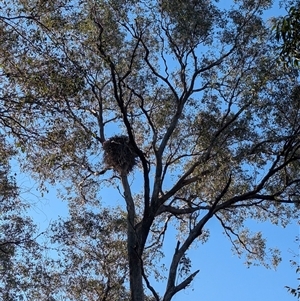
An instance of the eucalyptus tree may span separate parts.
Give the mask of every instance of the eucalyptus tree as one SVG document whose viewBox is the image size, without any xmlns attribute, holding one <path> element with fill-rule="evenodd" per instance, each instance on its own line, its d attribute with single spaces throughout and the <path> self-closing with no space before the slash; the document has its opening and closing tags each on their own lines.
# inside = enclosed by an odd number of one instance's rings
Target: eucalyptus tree
<svg viewBox="0 0 300 301">
<path fill-rule="evenodd" d="M 299 41 L 298 32 L 300 28 L 300 3 L 296 0 L 286 2 L 287 15 L 274 19 L 274 26 L 275 34 L 277 41 L 281 44 L 279 48 L 280 50 L 280 56 L 282 61 L 286 64 L 291 64 L 297 67 L 299 66 L 300 55 L 299 54 Z"/>
<path fill-rule="evenodd" d="M 253 233 L 245 225 L 246 220 L 255 219 L 285 226 L 299 216 L 299 158 L 299 107 L 300 91 L 295 70 L 280 68 L 277 63 L 277 50 L 272 38 L 272 34 L 261 15 L 273 4 L 270 0 L 236 0 L 224 8 L 224 2 L 206 0 L 176 1 L 69 0 L 39 1 L 15 0 L 1 4 L 1 55 L 2 85 L 1 100 L 10 110 L 11 119 L 7 125 L 16 144 L 24 154 L 23 167 L 40 181 L 42 189 L 44 183 L 64 185 L 65 189 L 61 194 L 70 204 L 70 220 L 61 223 L 54 229 L 53 240 L 66 245 L 66 254 L 93 254 L 92 264 L 88 256 L 79 259 L 71 256 L 65 266 L 82 276 L 89 284 L 82 287 L 82 294 L 69 291 L 63 295 L 70 300 L 93 300 L 92 294 L 104 301 L 110 296 L 122 296 L 133 301 L 149 299 L 169 301 L 175 294 L 189 286 L 200 270 L 193 270 L 188 255 L 189 248 L 198 240 L 205 242 L 210 234 L 206 223 L 211 219 L 218 220 L 239 256 L 245 253 L 247 264 L 255 263 L 276 266 L 281 260 L 277 249 L 269 250 L 262 233 Z M 105 220 L 97 212 L 102 191 L 107 185 L 118 190 L 124 201 L 121 208 L 110 205 L 111 219 Z M 178 230 L 179 237 L 166 272 L 153 265 L 153 259 L 159 260 L 162 255 L 165 234 L 172 227 Z M 104 244 L 105 249 L 98 251 L 96 246 L 105 238 L 99 227 L 102 223 L 112 234 Z M 165 277 L 165 290 L 158 292 L 152 276 Z M 110 281 L 122 284 L 111 290 Z M 83 275 L 85 267 L 94 271 Z M 112 277 L 105 276 L 106 271 L 114 272 Z M 64 277 L 69 269 L 65 269 L 59 277 Z M 81 241 L 71 240 L 71 233 Z M 104 254 L 111 254 L 112 262 Z M 64 293 L 58 289 L 57 296 Z M 122 260 L 115 259 L 124 254 Z M 102 264 L 103 257 L 108 266 Z"/>
<path fill-rule="evenodd" d="M 15 176 L 11 174 L 10 159 L 15 153 L 13 149 L 6 140 L 2 133 L 0 145 L 0 278 L 0 298 L 3 300 L 17 300 L 23 293 L 20 283 L 20 276 L 16 273 L 18 266 L 24 272 L 28 271 L 28 266 L 24 266 L 24 261 L 18 261 L 21 256 L 28 258 L 26 255 L 30 252 L 33 261 L 37 254 L 38 246 L 35 241 L 36 235 L 36 229 L 31 219 L 26 214 L 26 208 L 28 204 L 19 198 L 19 189 L 16 184 Z"/>
<path fill-rule="evenodd" d="M 51 224 L 51 237 L 45 233 L 38 238 L 39 245 L 28 254 L 22 254 L 24 258 L 16 258 L 14 266 L 14 273 L 10 273 L 12 279 L 17 280 L 13 282 L 14 286 L 9 287 L 11 299 L 6 296 L 2 300 L 45 300 L 49 301 L 60 300 L 68 301 L 73 300 L 79 301 L 84 300 L 130 300 L 129 292 L 126 286 L 126 279 L 129 269 L 126 257 L 126 243 L 124 227 L 126 221 L 120 214 L 112 213 L 105 209 L 100 211 L 99 207 L 97 212 L 77 212 L 73 211 L 67 221 L 61 218 Z"/>
</svg>

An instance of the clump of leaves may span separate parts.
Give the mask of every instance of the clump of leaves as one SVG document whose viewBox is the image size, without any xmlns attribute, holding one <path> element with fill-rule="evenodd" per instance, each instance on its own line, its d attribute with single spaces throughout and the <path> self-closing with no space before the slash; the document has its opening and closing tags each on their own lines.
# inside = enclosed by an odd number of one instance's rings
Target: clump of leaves
<svg viewBox="0 0 300 301">
<path fill-rule="evenodd" d="M 180 265 L 179 270 L 179 276 L 182 277 L 185 275 L 189 274 L 192 266 L 191 263 L 191 262 L 190 258 L 189 258 L 184 254 L 180 260 L 179 265 Z"/>
<path fill-rule="evenodd" d="M 291 294 L 299 300 L 300 298 L 300 264 L 298 263 L 299 261 L 299 254 L 298 256 L 297 253 L 293 256 L 298 260 L 290 260 L 291 266 L 295 268 L 297 276 L 298 284 L 298 286 L 296 287 L 285 286 L 285 287 L 290 294 Z M 299 247 L 299 237 L 297 237 L 296 239 L 296 243 L 298 244 Z M 298 223 L 299 225 L 300 223 L 300 222 Z"/>
<path fill-rule="evenodd" d="M 289 293 L 293 295 L 293 296 L 298 298 L 299 301 L 300 297 L 300 285 L 297 286 L 299 287 L 293 288 L 289 286 L 285 286 L 286 290 L 287 289 Z M 297 266 L 296 271 L 297 274 L 300 275 L 300 266 Z M 296 280 L 300 281 L 300 276 L 296 278 L 298 279 Z"/>
<path fill-rule="evenodd" d="M 107 140 L 103 143 L 104 155 L 104 160 L 107 165 L 111 167 L 116 171 L 120 173 L 120 174 L 125 172 L 127 174 L 132 171 L 134 167 L 137 163 L 137 155 L 134 150 L 134 149 L 127 136 L 114 136 Z"/>
<path fill-rule="evenodd" d="M 299 48 L 300 43 L 299 41 L 298 34 L 300 26 L 300 8 L 298 3 L 298 5 L 290 7 L 288 11 L 288 15 L 277 20 L 274 25 L 275 35 L 277 41 L 282 42 L 280 49 L 281 50 L 280 55 L 281 58 L 285 64 L 289 64 L 296 67 L 299 67 L 299 59 L 300 61 Z"/>
</svg>

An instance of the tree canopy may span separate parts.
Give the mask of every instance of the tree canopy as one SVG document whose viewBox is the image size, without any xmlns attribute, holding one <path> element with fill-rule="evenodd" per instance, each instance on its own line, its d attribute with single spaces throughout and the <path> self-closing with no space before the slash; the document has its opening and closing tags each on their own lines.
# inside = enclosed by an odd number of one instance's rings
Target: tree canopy
<svg viewBox="0 0 300 301">
<path fill-rule="evenodd" d="M 276 34 L 276 39 L 281 43 L 280 47 L 280 56 L 282 60 L 285 64 L 291 64 L 298 67 L 300 58 L 299 51 L 299 39 L 298 34 L 300 27 L 300 5 L 299 1 L 292 1 L 292 4 L 289 4 L 288 10 L 288 14 L 286 16 L 275 19 L 274 27 Z"/>
<path fill-rule="evenodd" d="M 29 203 L 24 202 L 19 196 L 19 190 L 16 184 L 15 176 L 11 174 L 10 167 L 10 159 L 15 153 L 14 149 L 8 142 L 3 134 L 1 134 L 0 151 L 0 238 L 0 295 L 1 299 L 10 301 L 15 300 L 15 296 L 20 295 L 22 289 L 21 280 L 22 276 L 17 274 L 15 269 L 18 265 L 25 275 L 28 273 L 29 267 L 28 263 L 24 265 L 29 253 L 38 255 L 38 247 L 35 240 L 37 236 L 36 229 L 32 220 L 26 213 L 26 209 Z M 34 262 L 35 255 L 30 259 Z M 20 261 L 21 256 L 24 260 Z"/>
<path fill-rule="evenodd" d="M 280 67 L 277 62 L 279 51 L 271 29 L 262 14 L 273 4 L 268 0 L 237 0 L 225 7 L 223 1 L 201 0 L 175 1 L 71 0 L 14 0 L 2 1 L 0 18 L 1 122 L 3 131 L 18 150 L 22 167 L 38 181 L 42 190 L 49 184 L 61 186 L 60 197 L 69 203 L 70 216 L 53 223 L 47 235 L 53 256 L 39 255 L 19 284 L 28 300 L 128 300 L 132 301 L 155 300 L 169 301 L 180 291 L 188 287 L 198 273 L 187 255 L 190 247 L 198 241 L 205 242 L 209 237 L 208 220 L 218 220 L 238 256 L 245 256 L 246 263 L 276 266 L 280 261 L 279 250 L 270 248 L 261 232 L 256 233 L 247 228 L 245 222 L 252 219 L 284 226 L 299 218 L 300 174 L 300 88 L 297 69 Z M 166 233 L 171 228 L 178 230 L 178 241 L 168 267 L 164 270 L 159 265 Z M 107 186 L 116 188 L 124 202 L 120 205 L 103 206 L 100 192 Z M 165 292 L 157 292 L 154 279 L 164 279 Z"/>
</svg>

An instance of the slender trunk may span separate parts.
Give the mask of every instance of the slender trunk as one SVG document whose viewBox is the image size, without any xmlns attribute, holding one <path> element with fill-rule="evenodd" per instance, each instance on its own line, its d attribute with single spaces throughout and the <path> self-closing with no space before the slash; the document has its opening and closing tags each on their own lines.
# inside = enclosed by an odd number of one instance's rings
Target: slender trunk
<svg viewBox="0 0 300 301">
<path fill-rule="evenodd" d="M 138 253 L 137 252 L 137 244 L 136 246 L 137 241 L 136 237 L 132 237 L 132 235 L 136 236 L 134 232 L 132 233 L 129 228 L 128 231 L 128 245 L 127 243 L 128 251 L 129 266 L 130 276 L 130 285 L 131 297 L 131 301 L 144 301 L 144 294 L 143 283 L 142 272 L 141 259 Z"/>
<path fill-rule="evenodd" d="M 127 247 L 129 266 L 129 271 L 130 275 L 129 279 L 130 283 L 131 301 L 144 301 L 143 279 L 142 274 L 142 267 L 140 247 L 140 239 L 138 239 L 137 233 L 135 227 L 135 207 L 131 192 L 130 186 L 128 182 L 127 175 L 126 173 L 121 174 L 121 178 L 124 190 L 124 194 L 127 207 Z"/>
</svg>

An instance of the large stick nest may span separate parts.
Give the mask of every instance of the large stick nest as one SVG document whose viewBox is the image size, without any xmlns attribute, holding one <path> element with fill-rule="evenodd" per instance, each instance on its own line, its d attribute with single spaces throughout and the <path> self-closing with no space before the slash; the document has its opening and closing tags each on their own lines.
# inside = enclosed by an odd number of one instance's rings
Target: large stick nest
<svg viewBox="0 0 300 301">
<path fill-rule="evenodd" d="M 107 140 L 103 143 L 104 155 L 104 161 L 108 166 L 113 168 L 113 169 L 121 174 L 125 172 L 127 174 L 134 169 L 133 168 L 137 163 L 137 155 L 127 136 L 114 136 Z"/>
</svg>

